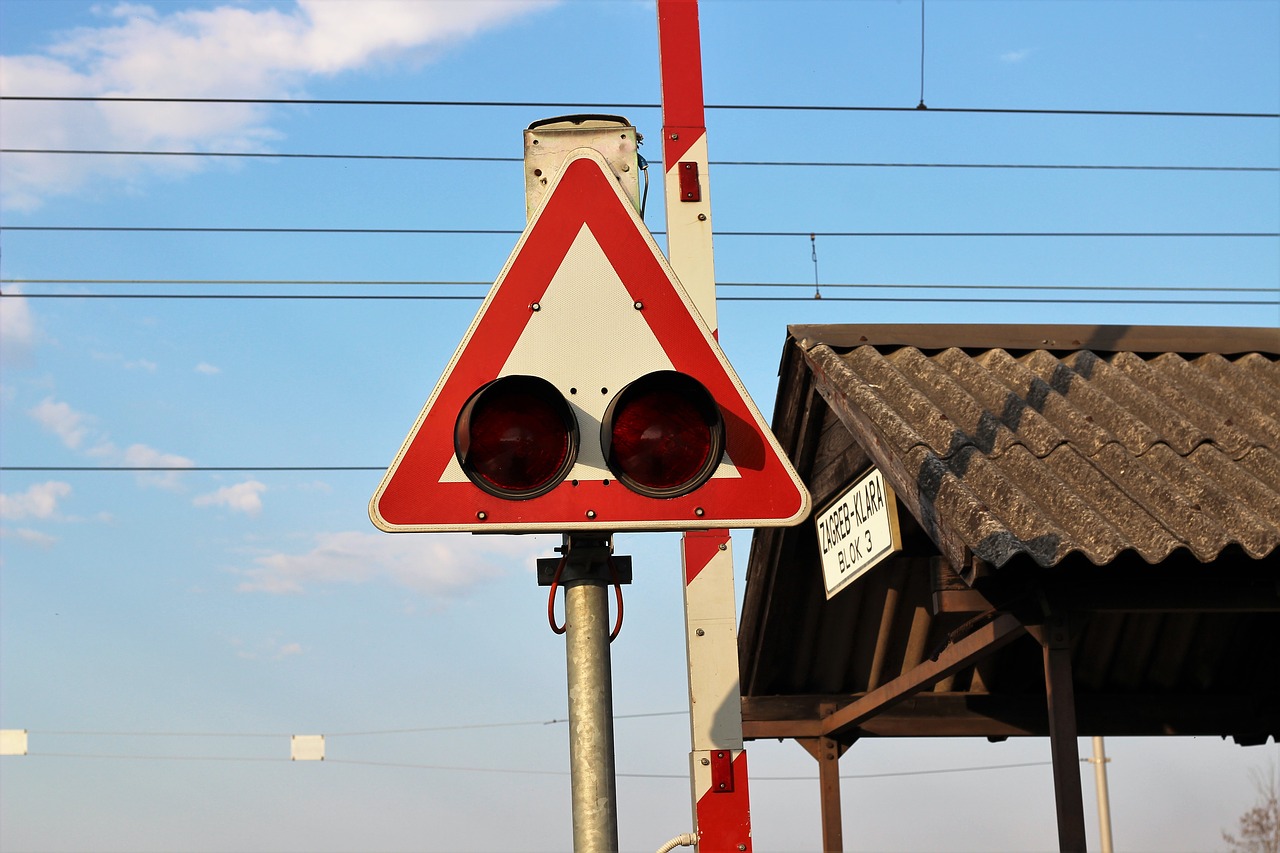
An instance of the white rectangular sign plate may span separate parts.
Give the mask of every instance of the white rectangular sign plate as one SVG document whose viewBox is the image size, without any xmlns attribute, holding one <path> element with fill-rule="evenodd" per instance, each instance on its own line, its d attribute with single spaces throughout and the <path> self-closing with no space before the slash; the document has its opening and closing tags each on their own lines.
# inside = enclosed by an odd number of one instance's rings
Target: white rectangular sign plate
<svg viewBox="0 0 1280 853">
<path fill-rule="evenodd" d="M 856 578 L 901 549 L 900 535 L 894 493 L 878 469 L 872 469 L 816 516 L 815 521 L 827 598 L 831 598 Z"/>
</svg>

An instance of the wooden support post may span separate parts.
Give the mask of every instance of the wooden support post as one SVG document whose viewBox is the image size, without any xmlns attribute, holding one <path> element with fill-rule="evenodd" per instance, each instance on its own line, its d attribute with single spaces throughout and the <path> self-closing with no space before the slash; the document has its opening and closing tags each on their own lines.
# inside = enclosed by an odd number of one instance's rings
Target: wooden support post
<svg viewBox="0 0 1280 853">
<path fill-rule="evenodd" d="M 797 738 L 797 740 L 819 763 L 820 798 L 823 853 L 843 853 L 843 839 L 839 768 L 839 759 L 846 748 L 834 739 L 827 737 Z"/>
<path fill-rule="evenodd" d="M 1087 848 L 1072 671 L 1069 627 L 1064 617 L 1050 621 L 1039 634 L 1043 646 L 1044 664 L 1059 843 L 1059 849 L 1065 853 L 1084 853 Z"/>
<path fill-rule="evenodd" d="M 831 738 L 818 738 L 820 749 L 819 768 L 823 853 L 843 853 L 843 841 L 839 768 L 839 744 Z"/>
</svg>

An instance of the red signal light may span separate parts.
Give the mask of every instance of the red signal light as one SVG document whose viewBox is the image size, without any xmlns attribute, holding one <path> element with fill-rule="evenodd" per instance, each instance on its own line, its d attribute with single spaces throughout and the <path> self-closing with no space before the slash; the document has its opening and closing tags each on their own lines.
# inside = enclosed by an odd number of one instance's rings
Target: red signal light
<svg viewBox="0 0 1280 853">
<path fill-rule="evenodd" d="M 577 421 L 568 403 L 556 387 L 542 378 L 524 375 L 512 375 L 489 382 L 477 390 L 464 405 L 457 419 L 454 436 L 455 452 L 464 472 L 481 489 L 496 496 L 514 499 L 528 499 L 547 493 L 562 481 L 574 465 L 578 448 Z"/>
<path fill-rule="evenodd" d="M 668 498 L 686 494 L 703 485 L 711 476 L 721 460 L 725 444 L 725 432 L 722 414 L 710 392 L 693 377 L 674 371 L 658 371 L 643 376 L 626 386 L 611 402 L 602 421 L 601 441 L 608 466 L 617 479 L 632 490 L 647 497 Z"/>
</svg>

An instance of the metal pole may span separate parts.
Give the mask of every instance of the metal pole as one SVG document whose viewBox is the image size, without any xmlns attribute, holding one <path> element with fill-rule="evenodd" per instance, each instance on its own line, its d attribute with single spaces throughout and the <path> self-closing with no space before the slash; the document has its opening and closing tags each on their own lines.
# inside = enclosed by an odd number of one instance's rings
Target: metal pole
<svg viewBox="0 0 1280 853">
<path fill-rule="evenodd" d="M 571 772 L 573 839 L 575 853 L 617 853 L 618 843 L 610 654 L 609 645 L 608 583 L 603 581 L 581 580 L 568 582 L 565 590 L 569 736 Z"/>
<path fill-rule="evenodd" d="M 1112 853 L 1112 834 L 1106 766 L 1108 760 L 1105 755 L 1104 738 L 1100 736 L 1094 736 L 1092 740 L 1093 756 L 1090 761 L 1094 766 L 1101 839 L 1101 853 Z"/>
</svg>

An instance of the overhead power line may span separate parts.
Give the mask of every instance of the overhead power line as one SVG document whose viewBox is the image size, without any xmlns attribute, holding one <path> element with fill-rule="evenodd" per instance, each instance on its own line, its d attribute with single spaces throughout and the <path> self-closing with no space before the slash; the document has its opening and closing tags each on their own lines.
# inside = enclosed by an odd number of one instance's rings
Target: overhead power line
<svg viewBox="0 0 1280 853">
<path fill-rule="evenodd" d="M 218 104 L 297 105 L 323 106 L 444 107 L 528 108 L 571 110 L 575 112 L 630 109 L 655 110 L 662 108 L 658 103 L 613 103 L 587 104 L 571 102 L 484 100 L 441 100 L 284 98 L 233 98 L 154 96 L 68 96 L 0 95 L 0 100 L 59 102 Z M 895 106 L 812 104 L 706 104 L 706 110 L 745 111 L 887 112 L 1034 115 L 1210 118 L 1280 118 L 1280 113 L 1170 110 L 1132 110 L 1029 108 L 946 107 Z"/>
<path fill-rule="evenodd" d="M 37 729 L 28 731 L 31 735 L 46 736 L 154 738 L 272 738 L 289 737 L 291 733 L 269 732 L 223 732 L 88 730 L 53 730 Z M 426 733 L 478 729 L 544 726 L 564 724 L 570 722 L 565 718 L 482 723 L 469 723 L 340 732 L 325 732 L 325 737 L 340 737 Z M 620 720 L 677 716 L 687 716 L 689 711 L 641 712 L 614 715 L 614 719 Z"/>
<path fill-rule="evenodd" d="M 875 296 L 859 297 L 814 297 L 790 296 L 768 297 L 745 297 L 723 296 L 716 299 L 720 302 L 788 302 L 811 301 L 865 303 L 922 303 L 945 304 L 1000 304 L 1041 305 L 1049 304 L 1070 305 L 1090 304 L 1095 305 L 1140 305 L 1163 306 L 1188 305 L 1217 306 L 1280 306 L 1280 299 L 1276 298 L 1261 300 L 1199 300 L 1195 299 L 1173 300 L 1126 298 L 1118 299 L 1092 299 L 1048 298 L 1044 299 L 1005 297 L 982 297 L 960 298 Z"/>
<path fill-rule="evenodd" d="M 180 466 L 22 466 L 0 465 L 0 471 L 23 472 L 159 472 L 173 473 L 194 472 L 331 472 L 354 471 L 385 471 L 387 466 Z"/>
<path fill-rule="evenodd" d="M 281 757 L 253 756 L 102 754 L 98 753 L 30 751 L 25 758 L 49 758 L 148 761 L 290 763 L 290 759 Z M 527 768 L 484 767 L 332 758 L 326 756 L 324 764 L 424 770 L 444 772 L 497 773 L 506 775 L 569 776 L 571 771 Z M 1051 766 L 1050 760 L 993 765 L 985 765 L 865 774 L 840 775 L 841 780 L 850 781 L 1002 770 Z M 688 780 L 688 774 L 668 773 L 650 773 L 618 771 L 614 774 L 619 778 L 666 780 Z M 752 782 L 814 782 L 815 776 L 753 776 Z"/>
<path fill-rule="evenodd" d="M 29 730 L 30 735 L 38 737 L 195 739 L 281 739 L 290 737 L 292 733 L 271 732 L 145 731 L 100 730 L 36 730 Z M 394 736 L 517 727 L 543 727 L 569 723 L 568 719 L 554 718 L 543 720 L 453 724 L 323 733 L 326 739 L 371 736 Z M 40 750 L 27 752 L 27 757 L 111 760 L 253 762 L 287 762 L 288 758 L 261 756 L 177 755 L 73 752 L 47 752 Z M 521 775 L 568 775 L 568 771 L 515 768 L 482 767 L 333 758 L 326 756 L 326 763 L 453 772 L 499 773 Z M 1049 760 L 991 765 L 982 765 L 842 775 L 844 780 L 862 780 L 1016 769 L 1052 765 Z M 643 712 L 615 715 L 616 720 L 687 716 L 689 711 Z M 688 779 L 687 774 L 665 773 L 619 772 L 619 778 L 654 779 Z M 753 780 L 762 782 L 813 781 L 812 775 L 800 776 L 752 776 Z"/>
<path fill-rule="evenodd" d="M 861 774 L 840 774 L 841 781 L 851 781 L 948 774 L 1052 766 L 1052 761 L 1036 761 L 993 765 L 987 765 Z M 570 771 L 562 771 L 527 769 L 513 770 L 502 768 L 492 768 L 426 764 L 338 759 L 326 759 L 326 763 L 354 764 L 368 766 L 461 772 L 516 773 L 520 774 L 568 776 Z M 677 780 L 688 780 L 688 774 L 620 772 L 614 774 L 619 778 Z M 817 778 L 813 775 L 785 776 L 751 775 L 751 782 L 814 782 Z"/>
<path fill-rule="evenodd" d="M 1265 293 L 1273 297 L 1260 300 L 1111 298 L 1107 299 L 1001 297 L 872 296 L 824 297 L 820 295 L 760 296 L 718 296 L 718 302 L 805 302 L 812 301 L 878 303 L 1025 304 L 1094 304 L 1238 306 L 1280 304 L 1280 299 L 1273 296 L 1273 291 L 1246 289 L 1246 293 Z M 0 298 L 142 300 L 271 301 L 460 301 L 481 302 L 482 296 L 427 294 L 155 294 L 52 293 L 18 294 L 0 294 Z"/>
<path fill-rule="evenodd" d="M 220 285 L 389 286 L 492 287 L 492 281 L 476 280 L 380 280 L 358 279 L 327 280 L 289 279 L 168 279 L 0 278 L 0 284 L 179 285 Z M 1241 293 L 1274 293 L 1272 288 L 1227 287 L 1208 285 L 1175 286 L 1165 285 L 1037 285 L 882 283 L 829 283 L 822 286 L 832 289 L 986 290 L 1057 291 Z M 811 285 L 804 283 L 776 282 L 739 282 L 717 282 L 717 288 L 808 289 Z M 73 297 L 87 294 L 44 294 L 51 297 Z M 5 294 L 0 295 L 40 297 L 40 294 L 15 293 Z M 139 294 L 161 298 L 170 294 Z"/>
<path fill-rule="evenodd" d="M 989 169 L 997 170 L 1069 170 L 1272 173 L 1280 171 L 1278 166 L 1214 166 L 1139 164 L 1046 164 L 1024 163 L 933 163 L 909 162 L 840 161 L 711 160 L 711 166 L 861 168 Z M 407 161 L 523 163 L 521 157 L 442 155 L 331 153 L 201 151 L 197 150 L 175 151 L 142 150 L 21 148 L 0 148 L 0 153 L 17 154 L 236 158 L 269 159 Z M 650 160 L 652 166 L 662 161 Z"/>
<path fill-rule="evenodd" d="M 340 301 L 465 301 L 480 302 L 484 297 L 477 295 L 421 294 L 153 294 L 141 293 L 119 294 L 89 293 L 64 293 L 60 294 L 46 293 L 21 294 L 5 293 L 0 296 L 5 298 L 62 299 L 102 299 L 217 300 L 274 301 L 285 300 Z"/>
<path fill-rule="evenodd" d="M 281 153 L 259 152 L 134 150 L 86 149 L 0 148 L 0 153 L 15 154 L 120 156 L 201 157 L 226 158 L 356 160 L 471 162 L 524 162 L 522 157 L 439 155 L 326 153 Z"/>
<path fill-rule="evenodd" d="M 1279 238 L 1280 232 L 1244 231 L 1211 232 L 1205 231 L 846 231 L 716 230 L 715 237 L 783 237 L 906 238 Z M 397 228 L 242 226 L 113 226 L 91 225 L 29 225 L 25 226 L 0 226 L 0 231 L 70 233 L 195 233 L 218 234 L 339 234 L 362 235 L 520 235 L 523 229 L 431 228 Z M 653 235 L 664 235 L 666 231 L 652 231 Z"/>
<path fill-rule="evenodd" d="M 81 284 L 136 285 L 170 284 L 179 285 L 288 285 L 333 286 L 492 286 L 492 281 L 470 280 L 420 280 L 324 279 L 111 279 L 94 279 L 82 278 L 66 279 L 44 278 L 0 278 L 0 284 Z"/>
<path fill-rule="evenodd" d="M 457 229 L 435 228 L 370 228 L 318 227 L 233 227 L 211 226 L 1 226 L 0 231 L 29 232 L 94 232 L 117 233 L 242 233 L 265 234 L 372 234 L 395 235 L 517 235 L 523 232 L 519 229 Z"/>
<path fill-rule="evenodd" d="M 939 163 L 893 162 L 829 161 L 711 161 L 710 165 L 725 166 L 798 167 L 911 168 L 944 169 L 1041 170 L 1097 170 L 1130 171 L 1213 172 L 1280 172 L 1280 167 L 1232 166 L 1199 166 L 1120 164 L 1034 164 L 1012 163 Z"/>
<path fill-rule="evenodd" d="M 1072 231 L 1036 232 L 1024 231 L 813 231 L 715 231 L 716 236 L 753 237 L 803 237 L 815 235 L 821 237 L 948 237 L 971 238 L 985 237 L 1008 238 L 1184 238 L 1270 238 L 1280 237 L 1280 232 L 1178 232 L 1134 231 L 1128 232 Z"/>
</svg>

